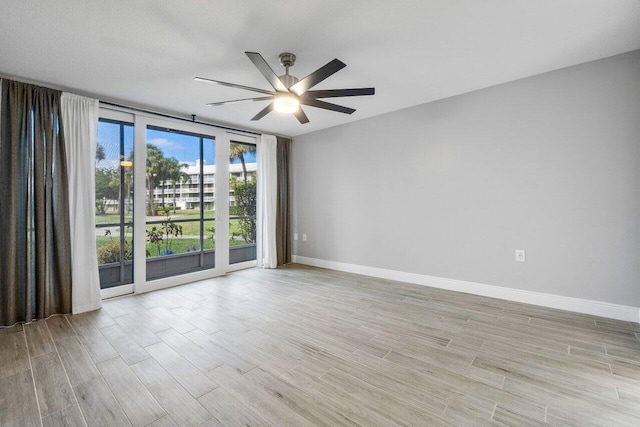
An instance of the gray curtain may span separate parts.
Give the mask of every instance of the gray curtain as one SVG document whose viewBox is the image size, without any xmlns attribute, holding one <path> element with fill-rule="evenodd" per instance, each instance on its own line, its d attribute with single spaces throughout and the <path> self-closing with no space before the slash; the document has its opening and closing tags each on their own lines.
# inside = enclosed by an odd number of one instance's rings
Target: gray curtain
<svg viewBox="0 0 640 427">
<path fill-rule="evenodd" d="M 285 138 L 277 137 L 277 199 L 276 222 L 276 240 L 277 264 L 280 265 L 286 264 L 291 262 L 291 241 L 290 218 L 290 208 L 289 204 L 290 194 L 289 165 L 289 156 L 291 140 Z"/>
<path fill-rule="evenodd" d="M 71 277 L 67 174 L 62 123 L 60 116 L 60 91 L 3 79 L 0 106 L 0 199 L 0 317 L 0 326 L 6 326 L 23 321 L 27 322 L 57 314 L 71 312 Z"/>
</svg>

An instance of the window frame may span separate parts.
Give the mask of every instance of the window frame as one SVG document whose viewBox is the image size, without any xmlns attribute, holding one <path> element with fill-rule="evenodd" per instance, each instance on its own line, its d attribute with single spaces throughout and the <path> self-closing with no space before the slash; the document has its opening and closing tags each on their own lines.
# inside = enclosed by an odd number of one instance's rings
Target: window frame
<svg viewBox="0 0 640 427">
<path fill-rule="evenodd" d="M 146 242 L 146 210 L 145 206 L 146 186 L 146 131 L 148 126 L 163 128 L 205 136 L 215 140 L 216 159 L 228 159 L 231 140 L 258 145 L 259 136 L 251 132 L 231 131 L 212 125 L 196 123 L 146 112 L 113 106 L 101 105 L 99 117 L 134 124 L 134 156 L 133 177 L 134 183 L 133 242 Z M 137 294 L 219 276 L 232 271 L 256 266 L 256 260 L 229 265 L 229 227 L 216 226 L 216 237 L 215 268 L 170 277 L 147 281 L 146 276 L 146 244 L 134 244 L 133 251 L 134 269 L 133 284 L 109 288 L 101 291 L 103 299 L 129 294 Z M 215 224 L 229 224 L 229 161 L 217 161 L 214 183 L 216 201 Z"/>
<path fill-rule="evenodd" d="M 134 160 L 135 158 L 135 126 L 134 115 L 126 112 L 100 108 L 99 113 L 99 120 L 102 120 L 110 122 L 132 124 L 134 131 Z M 122 295 L 133 293 L 135 288 L 135 273 L 134 274 L 132 283 L 126 283 L 103 289 L 101 289 L 101 298 L 103 299 L 110 298 Z M 135 194 L 135 171 L 134 174 L 134 210 L 132 220 L 132 228 L 134 232 L 132 239 L 132 244 L 135 252 L 135 243 L 136 239 L 135 232 L 135 213 L 136 209 Z M 135 254 L 133 260 L 133 267 L 135 272 Z M 121 258 L 121 269 L 122 269 L 123 261 Z M 123 249 L 121 246 L 121 256 L 122 256 Z M 121 214 L 121 223 L 122 221 L 122 212 Z M 94 229 L 97 228 L 94 224 Z M 122 270 L 121 271 L 121 279 L 122 277 Z M 121 244 L 122 246 L 122 237 L 121 239 Z M 122 200 L 122 194 L 120 198 Z"/>
</svg>

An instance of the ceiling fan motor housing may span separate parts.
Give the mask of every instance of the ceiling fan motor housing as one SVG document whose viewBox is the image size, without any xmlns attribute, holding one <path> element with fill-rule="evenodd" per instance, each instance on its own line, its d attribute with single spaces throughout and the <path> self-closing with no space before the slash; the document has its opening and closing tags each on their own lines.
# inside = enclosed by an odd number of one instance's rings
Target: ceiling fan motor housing
<svg viewBox="0 0 640 427">
<path fill-rule="evenodd" d="M 300 80 L 296 77 L 288 74 L 284 74 L 286 75 L 279 76 L 279 78 L 287 89 L 288 89 Z"/>
<path fill-rule="evenodd" d="M 288 89 L 300 80 L 294 76 L 289 75 L 289 67 L 292 67 L 295 63 L 296 55 L 290 52 L 280 53 L 279 57 L 281 65 L 285 67 L 286 71 L 285 75 L 279 76 L 279 78 L 285 86 Z"/>
<path fill-rule="evenodd" d="M 288 52 L 284 52 L 286 53 L 281 53 L 279 56 L 281 65 L 285 67 L 291 67 L 295 64 L 296 56 L 295 54 Z"/>
</svg>

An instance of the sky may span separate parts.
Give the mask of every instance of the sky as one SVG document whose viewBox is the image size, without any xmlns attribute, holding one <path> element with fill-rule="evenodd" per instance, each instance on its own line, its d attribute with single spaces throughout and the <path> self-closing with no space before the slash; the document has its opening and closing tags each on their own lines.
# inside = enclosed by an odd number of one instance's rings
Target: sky
<svg viewBox="0 0 640 427">
<path fill-rule="evenodd" d="M 147 129 L 147 143 L 151 143 L 161 149 L 165 157 L 174 157 L 179 162 L 194 166 L 199 156 L 199 136 L 154 129 Z M 98 165 L 103 167 L 119 160 L 120 124 L 100 121 L 98 128 L 98 143 L 104 147 L 106 156 L 105 160 Z M 211 165 L 215 164 L 215 144 L 213 138 L 203 138 L 203 157 L 206 164 Z M 124 128 L 125 156 L 133 150 L 133 126 L 126 124 Z M 253 163 L 257 160 L 255 153 L 248 153 L 245 157 L 246 163 Z M 232 163 L 239 163 L 238 159 Z"/>
<path fill-rule="evenodd" d="M 147 129 L 147 143 L 152 144 L 159 148 L 163 153 L 165 157 L 172 157 L 176 159 L 181 163 L 185 163 L 189 165 L 195 165 L 200 156 L 199 151 L 199 136 L 189 135 L 174 132 L 168 132 L 163 130 Z M 215 164 L 215 147 L 214 140 L 210 138 L 203 139 L 203 156 L 205 164 L 210 165 Z"/>
</svg>

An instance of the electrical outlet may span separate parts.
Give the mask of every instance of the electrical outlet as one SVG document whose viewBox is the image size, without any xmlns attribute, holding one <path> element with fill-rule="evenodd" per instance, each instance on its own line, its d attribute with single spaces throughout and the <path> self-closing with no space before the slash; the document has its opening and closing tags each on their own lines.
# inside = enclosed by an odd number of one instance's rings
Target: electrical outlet
<svg viewBox="0 0 640 427">
<path fill-rule="evenodd" d="M 518 262 L 526 262 L 526 255 L 525 250 L 516 250 L 515 253 L 515 261 Z"/>
<path fill-rule="evenodd" d="M 294 233 L 293 235 L 293 239 L 297 241 L 298 239 L 298 233 Z"/>
<path fill-rule="evenodd" d="M 305 241 L 307 241 L 307 235 L 305 234 L 302 235 L 302 240 Z"/>
</svg>

